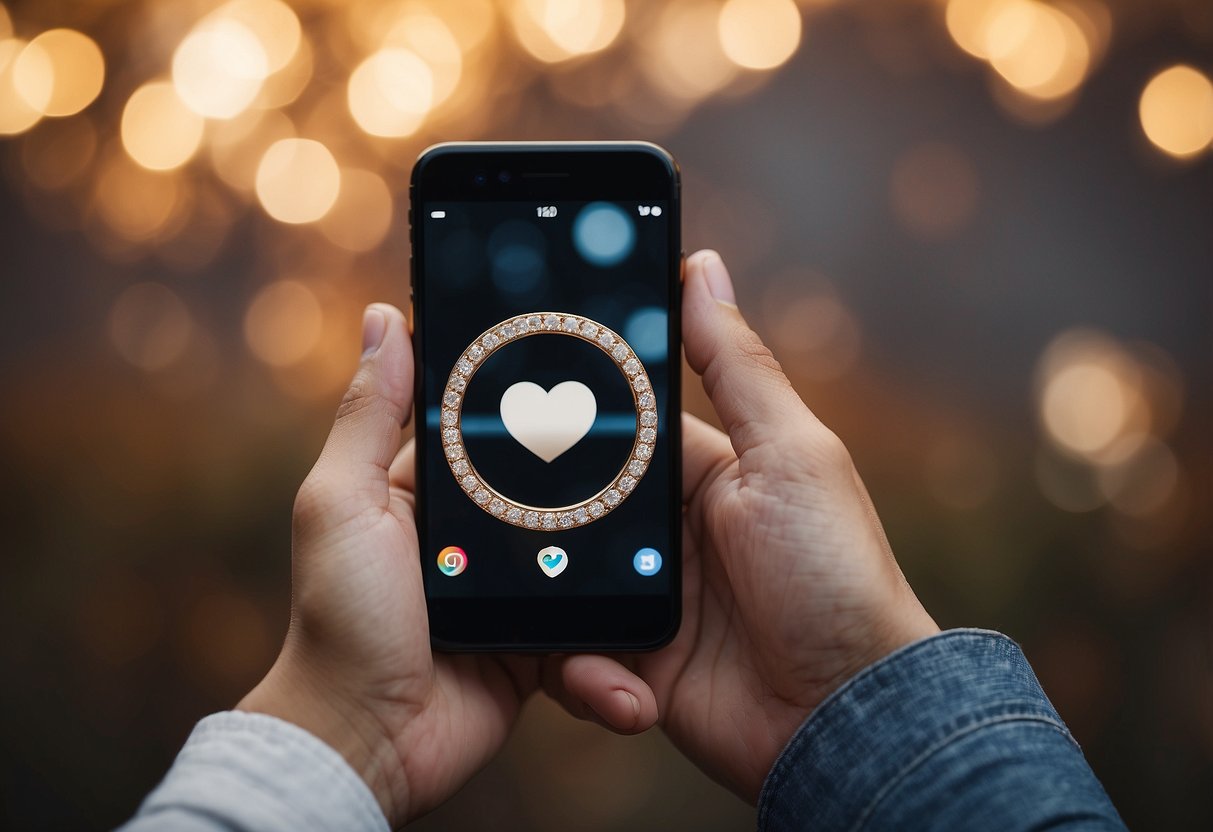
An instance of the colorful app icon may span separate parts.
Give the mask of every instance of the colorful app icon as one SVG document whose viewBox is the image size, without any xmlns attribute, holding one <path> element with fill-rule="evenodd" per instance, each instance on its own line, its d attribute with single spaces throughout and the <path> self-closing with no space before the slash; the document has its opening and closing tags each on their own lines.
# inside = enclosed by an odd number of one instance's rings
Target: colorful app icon
<svg viewBox="0 0 1213 832">
<path fill-rule="evenodd" d="M 464 572 L 467 566 L 468 560 L 466 553 L 462 548 L 455 546 L 444 547 L 438 554 L 437 561 L 438 568 L 447 576 L 456 576 Z"/>
<path fill-rule="evenodd" d="M 660 571 L 662 564 L 662 558 L 659 552 L 653 548 L 645 547 L 636 552 L 633 562 L 634 568 L 640 575 L 647 576 L 651 576 Z"/>
<path fill-rule="evenodd" d="M 542 549 L 538 552 L 537 561 L 540 568 L 548 577 L 556 577 L 566 569 L 568 564 L 568 555 L 561 547 L 550 546 Z"/>
</svg>

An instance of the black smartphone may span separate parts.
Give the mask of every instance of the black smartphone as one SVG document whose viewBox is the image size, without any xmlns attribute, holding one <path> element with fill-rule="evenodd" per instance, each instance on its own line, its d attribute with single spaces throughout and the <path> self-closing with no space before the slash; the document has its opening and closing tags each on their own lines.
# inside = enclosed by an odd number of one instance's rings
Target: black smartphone
<svg viewBox="0 0 1213 832">
<path fill-rule="evenodd" d="M 653 649 L 671 640 L 679 625 L 681 596 L 680 333 L 681 261 L 678 169 L 669 152 L 643 141 L 602 143 L 448 143 L 429 148 L 417 160 L 410 183 L 414 338 L 416 360 L 417 524 L 432 643 L 443 650 L 566 651 Z"/>
</svg>

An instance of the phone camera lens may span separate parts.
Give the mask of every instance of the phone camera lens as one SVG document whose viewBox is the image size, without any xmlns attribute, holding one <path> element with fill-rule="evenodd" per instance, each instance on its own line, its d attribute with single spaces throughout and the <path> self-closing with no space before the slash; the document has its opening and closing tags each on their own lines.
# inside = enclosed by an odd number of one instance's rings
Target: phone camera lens
<svg viewBox="0 0 1213 832">
<path fill-rule="evenodd" d="M 473 174 L 473 183 L 478 186 L 484 186 L 487 182 L 487 174 L 480 172 Z"/>
<path fill-rule="evenodd" d="M 511 180 L 512 176 L 510 172 L 503 170 L 498 173 L 497 177 L 498 181 L 502 184 L 508 184 Z"/>
</svg>

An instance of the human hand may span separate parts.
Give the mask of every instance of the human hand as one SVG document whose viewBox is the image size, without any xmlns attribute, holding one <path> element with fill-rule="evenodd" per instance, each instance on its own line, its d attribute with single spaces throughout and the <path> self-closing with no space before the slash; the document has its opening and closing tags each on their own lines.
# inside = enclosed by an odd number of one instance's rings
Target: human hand
<svg viewBox="0 0 1213 832">
<path fill-rule="evenodd" d="M 754 803 L 775 759 L 810 712 L 853 674 L 899 647 L 939 631 L 900 573 L 866 490 L 842 442 L 814 416 L 791 387 L 779 364 L 738 312 L 729 275 L 716 252 L 699 252 L 686 261 L 682 331 L 688 363 L 699 375 L 728 436 L 687 414 L 683 417 L 684 571 L 683 621 L 679 635 L 667 648 L 624 660 L 651 687 L 665 732 L 692 761 L 743 797 Z M 605 673 L 616 662 L 603 656 L 567 659 L 582 674 L 590 664 Z"/>
<path fill-rule="evenodd" d="M 363 324 L 363 358 L 320 457 L 300 489 L 293 514 L 292 619 L 283 649 L 267 676 L 238 704 L 238 709 L 267 713 L 302 726 L 337 750 L 368 783 L 393 828 L 430 810 L 453 793 L 498 750 L 524 701 L 541 681 L 539 658 L 496 655 L 432 655 L 414 517 L 414 443 L 401 447 L 401 428 L 412 409 L 413 357 L 403 315 L 393 307 L 377 303 L 367 309 Z M 648 688 L 621 667 L 570 664 L 548 684 L 571 707 L 622 733 L 646 730 L 657 717 L 650 693 L 644 711 L 636 704 Z"/>
</svg>

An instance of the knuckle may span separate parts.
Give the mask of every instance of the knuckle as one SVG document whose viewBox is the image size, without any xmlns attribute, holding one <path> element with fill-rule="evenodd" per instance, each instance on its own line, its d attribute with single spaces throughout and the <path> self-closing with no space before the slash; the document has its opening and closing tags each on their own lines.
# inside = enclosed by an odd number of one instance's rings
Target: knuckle
<svg viewBox="0 0 1213 832">
<path fill-rule="evenodd" d="M 375 407 L 381 399 L 375 391 L 373 381 L 364 369 L 359 369 L 338 406 L 337 415 L 338 420 L 347 419 L 364 411 Z"/>
<path fill-rule="evenodd" d="M 735 342 L 734 347 L 737 354 L 748 363 L 761 370 L 784 377 L 784 373 L 781 365 L 769 347 L 763 342 L 758 334 L 747 327 L 741 333 Z"/>
<path fill-rule="evenodd" d="M 702 374 L 705 389 L 711 397 L 727 372 L 731 370 L 757 374 L 769 382 L 782 385 L 788 385 L 782 366 L 756 332 L 745 326 L 737 327 L 736 333 L 726 349 L 720 350 L 709 359 Z"/>
</svg>

